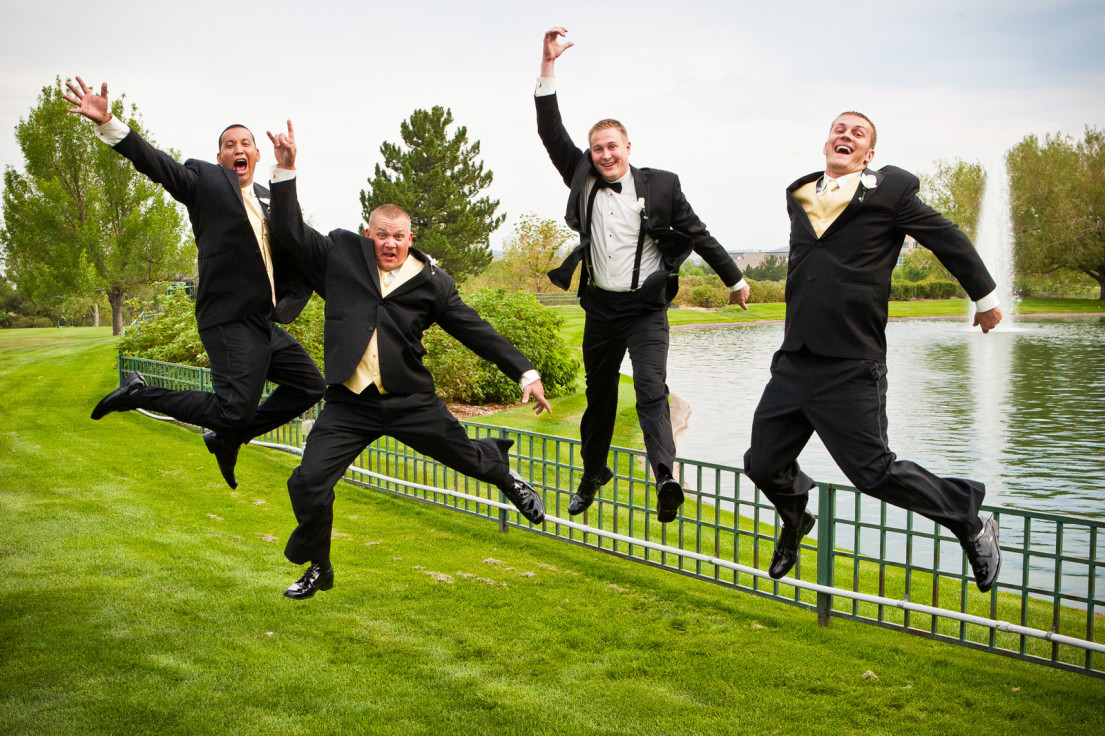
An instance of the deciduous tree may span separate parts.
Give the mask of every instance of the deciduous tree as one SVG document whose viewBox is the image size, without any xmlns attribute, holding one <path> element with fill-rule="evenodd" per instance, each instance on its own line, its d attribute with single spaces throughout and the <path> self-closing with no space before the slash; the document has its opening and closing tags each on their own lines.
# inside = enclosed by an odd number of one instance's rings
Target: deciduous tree
<svg viewBox="0 0 1105 736">
<path fill-rule="evenodd" d="M 114 335 L 122 332 L 124 301 L 133 290 L 155 282 L 178 279 L 193 272 L 195 262 L 184 244 L 183 213 L 154 183 L 134 170 L 129 162 L 96 139 L 86 122 L 66 112 L 70 106 L 63 98 L 62 82 L 58 78 L 54 85 L 43 88 L 36 106 L 16 127 L 16 135 L 25 159 L 22 174 L 9 165 L 4 172 L 3 208 L 5 224 L 0 233 L 7 268 L 22 292 L 39 303 L 102 294 L 111 306 Z M 123 98 L 116 99 L 111 112 L 148 138 L 135 106 L 127 110 Z"/>
<path fill-rule="evenodd" d="M 1099 298 L 1105 300 L 1105 131 L 1088 127 L 1081 141 L 1059 134 L 1047 134 L 1042 144 L 1035 135 L 1026 136 L 1007 156 L 1010 180 L 1016 261 L 1019 269 L 1029 273 L 1045 274 L 1067 269 L 1086 273 L 1100 285 Z"/>
</svg>

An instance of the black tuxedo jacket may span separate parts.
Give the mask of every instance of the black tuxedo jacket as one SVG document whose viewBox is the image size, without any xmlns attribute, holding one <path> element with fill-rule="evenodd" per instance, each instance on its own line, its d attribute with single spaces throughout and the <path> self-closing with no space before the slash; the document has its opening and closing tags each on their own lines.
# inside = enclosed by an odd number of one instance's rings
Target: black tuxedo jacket
<svg viewBox="0 0 1105 736">
<path fill-rule="evenodd" d="M 421 362 L 426 351 L 422 343 L 423 332 L 435 323 L 476 354 L 498 366 L 507 375 L 516 381 L 534 365 L 461 299 L 452 278 L 414 247 L 409 252 L 425 265 L 420 273 L 382 297 L 373 240 L 343 229 L 335 229 L 325 236 L 304 224 L 297 199 L 295 179 L 273 184 L 270 217 L 272 238 L 295 258 L 308 282 L 325 298 L 325 379 L 328 384 L 342 384 L 352 376 L 365 353 L 374 329 L 377 333 L 382 381 L 387 391 L 402 394 L 434 391 L 433 377 Z"/>
<path fill-rule="evenodd" d="M 885 363 L 886 349 L 885 327 L 887 320 L 892 272 L 907 234 L 929 249 L 962 285 L 973 301 L 993 292 L 995 284 L 969 238 L 956 226 L 918 198 L 919 179 L 904 170 L 889 165 L 878 171 L 867 169 L 850 203 L 819 239 L 815 234 L 808 216 L 793 194 L 797 189 L 823 175 L 817 171 L 796 181 L 787 188 L 787 207 L 791 223 L 788 274 L 786 284 L 786 318 L 783 351 L 805 347 L 815 354 L 833 357 L 869 359 Z"/>
<path fill-rule="evenodd" d="M 286 254 L 278 255 L 272 247 L 276 304 L 274 308 L 264 261 L 246 210 L 237 175 L 232 169 L 193 159 L 181 164 L 148 143 L 133 130 L 113 148 L 133 163 L 136 169 L 161 186 L 175 199 L 186 206 L 195 236 L 198 255 L 198 280 L 196 311 L 198 329 L 203 329 L 250 316 L 272 314 L 276 321 L 286 323 L 293 321 L 311 296 L 311 289 L 301 278 Z M 267 218 L 269 191 L 255 182 L 254 188 Z"/>
<path fill-rule="evenodd" d="M 637 195 L 644 198 L 646 215 L 642 220 L 642 227 L 655 241 L 661 254 L 662 270 L 650 275 L 643 273 L 639 296 L 647 304 L 668 304 L 678 292 L 678 269 L 692 251 L 699 253 L 729 287 L 741 280 L 740 269 L 698 218 L 682 193 L 678 177 L 674 173 L 652 169 L 631 168 Z M 569 227 L 581 234 L 581 243 L 560 266 L 549 273 L 550 280 L 562 289 L 568 289 L 574 272 L 590 243 L 590 233 L 581 231 L 587 200 L 582 196 L 587 180 L 598 178 L 589 153 L 578 148 L 572 141 L 562 122 L 556 94 L 535 97 L 539 135 L 553 163 L 570 189 L 565 219 Z M 587 281 L 586 268 L 580 280 L 581 293 Z"/>
</svg>

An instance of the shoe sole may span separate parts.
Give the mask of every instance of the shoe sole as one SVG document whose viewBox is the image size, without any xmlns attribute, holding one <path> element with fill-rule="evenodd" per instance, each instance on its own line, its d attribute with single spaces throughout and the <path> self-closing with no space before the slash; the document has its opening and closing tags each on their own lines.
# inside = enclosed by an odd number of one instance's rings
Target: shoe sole
<svg viewBox="0 0 1105 736">
<path fill-rule="evenodd" d="M 662 523 L 668 523 L 674 520 L 685 499 L 685 495 L 678 483 L 669 480 L 661 486 L 658 491 L 657 519 Z"/>
</svg>

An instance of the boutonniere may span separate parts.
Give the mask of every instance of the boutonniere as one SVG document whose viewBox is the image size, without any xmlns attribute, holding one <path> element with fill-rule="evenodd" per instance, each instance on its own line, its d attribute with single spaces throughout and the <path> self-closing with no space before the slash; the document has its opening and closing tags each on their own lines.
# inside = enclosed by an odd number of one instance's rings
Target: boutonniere
<svg viewBox="0 0 1105 736">
<path fill-rule="evenodd" d="M 637 205 L 641 218 L 647 220 L 647 213 L 646 208 L 645 201 L 643 197 L 639 197 L 637 200 Z"/>
<path fill-rule="evenodd" d="M 266 197 L 258 197 L 258 201 L 262 204 L 266 205 L 266 206 L 270 204 L 270 198 Z"/>
<path fill-rule="evenodd" d="M 872 174 L 865 174 L 861 176 L 860 182 L 862 186 L 866 189 L 873 189 L 877 187 L 877 178 Z"/>
</svg>

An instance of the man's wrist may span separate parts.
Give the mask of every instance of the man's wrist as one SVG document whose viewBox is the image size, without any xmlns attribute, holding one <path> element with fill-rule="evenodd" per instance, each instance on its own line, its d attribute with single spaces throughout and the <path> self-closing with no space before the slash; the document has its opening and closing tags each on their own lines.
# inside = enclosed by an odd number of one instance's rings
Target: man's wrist
<svg viewBox="0 0 1105 736">
<path fill-rule="evenodd" d="M 279 165 L 274 165 L 271 170 L 270 175 L 270 183 L 277 183 L 292 180 L 296 178 L 295 168 L 284 168 Z"/>
<path fill-rule="evenodd" d="M 749 286 L 743 277 L 737 283 L 730 287 L 730 292 L 735 292 L 743 289 Z"/>
<path fill-rule="evenodd" d="M 538 97 L 551 95 L 555 93 L 555 77 L 551 76 L 538 76 L 534 95 Z"/>
<path fill-rule="evenodd" d="M 117 118 L 109 114 L 108 119 L 94 127 L 94 134 L 103 142 L 108 145 L 113 147 L 125 138 L 131 131 L 130 127 Z"/>
<path fill-rule="evenodd" d="M 541 379 L 538 373 L 534 368 L 523 373 L 518 382 L 520 389 L 522 389 L 531 384 Z"/>
</svg>

